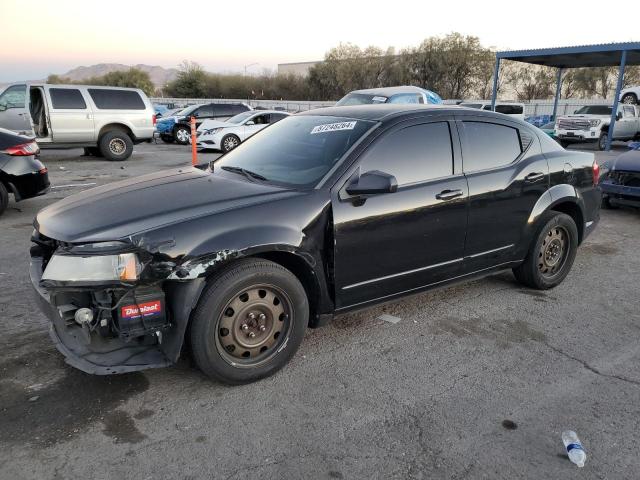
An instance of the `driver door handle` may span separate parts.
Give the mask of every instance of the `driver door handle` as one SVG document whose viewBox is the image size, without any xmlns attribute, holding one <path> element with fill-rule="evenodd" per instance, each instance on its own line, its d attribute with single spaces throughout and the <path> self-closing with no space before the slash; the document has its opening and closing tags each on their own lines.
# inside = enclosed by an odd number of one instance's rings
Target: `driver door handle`
<svg viewBox="0 0 640 480">
<path fill-rule="evenodd" d="M 463 194 L 462 190 L 458 189 L 454 190 L 445 190 L 435 195 L 436 199 L 445 201 L 453 199 L 462 196 Z"/>
</svg>

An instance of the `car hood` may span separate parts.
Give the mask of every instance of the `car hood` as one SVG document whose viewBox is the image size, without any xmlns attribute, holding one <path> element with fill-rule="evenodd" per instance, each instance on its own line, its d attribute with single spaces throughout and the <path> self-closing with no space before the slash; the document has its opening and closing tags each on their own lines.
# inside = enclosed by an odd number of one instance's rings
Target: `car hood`
<svg viewBox="0 0 640 480">
<path fill-rule="evenodd" d="M 611 170 L 625 171 L 640 172 L 640 150 L 633 150 L 620 155 L 616 158 L 613 163 Z"/>
<path fill-rule="evenodd" d="M 560 117 L 558 118 L 566 118 L 570 119 L 579 118 L 610 118 L 610 115 L 606 114 L 601 115 L 597 114 L 570 114 L 572 115 L 568 115 Z"/>
<path fill-rule="evenodd" d="M 197 129 L 198 131 L 202 131 L 206 130 L 220 127 L 224 127 L 237 126 L 236 124 L 232 124 L 227 122 L 212 120 L 205 120 Z"/>
<path fill-rule="evenodd" d="M 68 197 L 47 207 L 38 213 L 34 225 L 42 235 L 64 242 L 79 243 L 118 240 L 161 227 L 182 222 L 189 219 L 296 195 L 301 195 L 300 192 L 270 185 L 254 183 L 188 167 L 163 171 L 91 189 Z"/>
</svg>

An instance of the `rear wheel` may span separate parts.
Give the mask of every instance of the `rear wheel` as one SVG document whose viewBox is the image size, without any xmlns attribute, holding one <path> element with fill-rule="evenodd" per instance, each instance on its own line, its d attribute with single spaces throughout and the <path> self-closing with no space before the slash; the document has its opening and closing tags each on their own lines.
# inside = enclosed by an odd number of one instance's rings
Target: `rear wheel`
<svg viewBox="0 0 640 480">
<path fill-rule="evenodd" d="M 9 198 L 8 197 L 8 192 L 5 186 L 1 181 L 0 184 L 0 214 L 1 216 L 6 209 L 8 205 Z"/>
<path fill-rule="evenodd" d="M 133 142 L 126 132 L 119 130 L 113 130 L 107 132 L 100 138 L 99 145 L 100 152 L 104 158 L 110 161 L 123 161 L 128 159 L 131 155 L 133 151 Z"/>
<path fill-rule="evenodd" d="M 237 147 L 240 143 L 240 139 L 236 135 L 230 134 L 222 138 L 221 144 L 223 152 L 227 152 Z"/>
<path fill-rule="evenodd" d="M 308 302 L 304 288 L 296 277 L 288 270 L 273 262 L 259 259 L 245 259 L 234 264 L 210 281 L 200 300 L 192 321 L 190 338 L 194 359 L 201 370 L 210 377 L 229 384 L 248 383 L 272 374 L 284 366 L 297 350 L 302 340 L 308 322 L 309 310 Z"/>
<path fill-rule="evenodd" d="M 190 129 L 184 126 L 177 126 L 174 131 L 174 137 L 177 144 L 185 145 L 189 143 L 190 135 L 191 137 Z"/>
<path fill-rule="evenodd" d="M 638 103 L 638 99 L 635 93 L 626 93 L 622 98 L 622 103 L 627 104 L 632 104 L 634 105 Z"/>
<path fill-rule="evenodd" d="M 539 289 L 547 289 L 555 287 L 565 279 L 569 272 L 575 259 L 578 242 L 578 234 L 576 224 L 569 215 L 549 210 L 541 219 L 536 234 L 535 241 L 531 246 L 526 258 L 522 264 L 512 271 L 519 282 L 529 287 Z"/>
</svg>

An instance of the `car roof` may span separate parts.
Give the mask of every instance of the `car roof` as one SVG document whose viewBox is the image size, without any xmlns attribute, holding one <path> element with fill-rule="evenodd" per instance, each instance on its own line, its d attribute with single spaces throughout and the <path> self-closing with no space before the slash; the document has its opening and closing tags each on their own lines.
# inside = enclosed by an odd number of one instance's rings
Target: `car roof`
<svg viewBox="0 0 640 480">
<path fill-rule="evenodd" d="M 374 94 L 386 96 L 390 96 L 398 94 L 407 93 L 423 93 L 426 91 L 420 87 L 412 86 L 396 86 L 392 87 L 386 87 L 366 89 L 356 90 L 348 93 L 369 94 Z"/>
<path fill-rule="evenodd" d="M 252 114 L 258 115 L 263 114 L 270 114 L 275 113 L 280 114 L 291 115 L 289 112 L 277 110 L 254 110 L 253 109 Z M 241 113 L 245 113 L 247 112 L 243 112 Z"/>
</svg>

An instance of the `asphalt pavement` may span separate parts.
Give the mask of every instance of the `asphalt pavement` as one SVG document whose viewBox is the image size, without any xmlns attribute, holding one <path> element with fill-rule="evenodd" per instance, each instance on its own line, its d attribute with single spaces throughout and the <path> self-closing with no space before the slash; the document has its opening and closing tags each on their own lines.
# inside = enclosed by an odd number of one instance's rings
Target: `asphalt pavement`
<svg viewBox="0 0 640 480">
<path fill-rule="evenodd" d="M 625 209 L 603 211 L 600 225 L 580 248 L 572 272 L 561 286 L 545 292 L 522 288 L 508 271 L 473 282 L 415 296 L 397 302 L 337 318 L 327 327 L 309 331 L 296 357 L 275 376 L 247 386 L 229 387 L 208 380 L 186 356 L 176 367 L 108 377 L 89 376 L 66 365 L 48 337 L 46 320 L 34 304 L 28 274 L 28 253 L 32 219 L 39 209 L 74 192 L 159 169 L 191 164 L 189 146 L 141 144 L 130 160 L 118 164 L 80 155 L 80 150 L 43 152 L 55 188 L 46 196 L 11 205 L 0 221 L 0 479 L 299 479 L 415 478 L 420 479 L 631 479 L 640 471 L 638 445 L 640 426 L 640 255 L 640 212 Z M 567 460 L 560 436 L 563 429 L 575 429 L 587 450 L 587 464 L 580 470 Z M 597 155 L 601 162 L 623 151 Z M 217 154 L 200 154 L 202 162 L 215 158 Z"/>
</svg>

